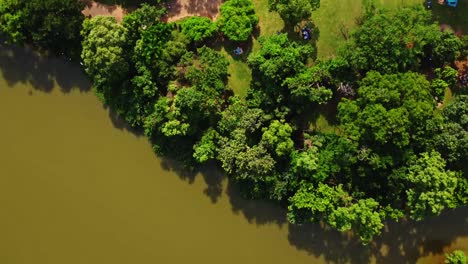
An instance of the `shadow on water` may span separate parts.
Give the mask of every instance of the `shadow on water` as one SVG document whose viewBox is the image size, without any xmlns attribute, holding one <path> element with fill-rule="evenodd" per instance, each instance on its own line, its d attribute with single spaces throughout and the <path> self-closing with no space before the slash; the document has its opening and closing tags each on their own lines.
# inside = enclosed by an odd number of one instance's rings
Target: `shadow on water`
<svg viewBox="0 0 468 264">
<path fill-rule="evenodd" d="M 227 186 L 223 193 L 223 182 L 227 178 L 218 165 L 214 162 L 204 166 L 196 171 L 190 172 L 186 170 L 176 162 L 163 159 L 162 164 L 164 169 L 174 172 L 183 180 L 193 183 L 198 176 L 203 178 L 206 185 L 204 192 L 215 204 L 223 194 L 228 197 L 233 213 L 245 217 L 249 223 L 259 226 L 267 225 L 288 226 L 288 240 L 290 245 L 313 256 L 324 258 L 327 263 L 369 263 L 373 260 L 377 263 L 415 263 L 419 258 L 431 255 L 440 255 L 444 252 L 444 248 L 450 246 L 459 238 L 464 238 L 468 236 L 468 206 L 448 211 L 437 217 L 431 217 L 421 222 L 416 222 L 408 220 L 397 222 L 391 221 L 387 222 L 381 236 L 376 237 L 368 246 L 362 245 L 358 238 L 350 233 L 343 233 L 320 224 L 293 225 L 288 223 L 286 216 L 286 209 L 272 202 L 264 201 L 247 200 L 241 197 L 238 186 L 233 180 L 227 179 Z"/>
<path fill-rule="evenodd" d="M 78 90 L 81 92 L 87 92 L 91 91 L 91 83 L 87 78 L 79 64 L 75 62 L 70 61 L 57 57 L 44 56 L 28 47 L 20 47 L 4 44 L 0 37 L 0 70 L 4 78 L 10 86 L 21 83 L 30 85 L 35 89 L 47 93 L 52 92 L 56 84 L 60 87 L 60 91 L 66 94 L 74 90 Z M 143 135 L 143 131 L 135 129 L 129 125 L 110 108 L 103 106 L 108 112 L 110 120 L 115 128 L 130 132 L 139 137 Z"/>
<path fill-rule="evenodd" d="M 141 137 L 145 135 L 144 134 L 143 128 L 137 128 L 133 127 L 126 122 L 122 117 L 118 115 L 116 111 L 109 107 L 103 104 L 103 108 L 108 112 L 109 118 L 111 121 L 114 127 L 115 128 L 119 130 L 128 132 L 132 134 L 137 137 Z"/>
<path fill-rule="evenodd" d="M 197 175 L 201 175 L 207 187 L 203 191 L 205 195 L 209 197 L 212 203 L 216 203 L 221 196 L 223 191 L 223 181 L 227 178 L 223 172 L 220 167 L 214 162 L 209 162 L 193 170 L 189 170 L 184 167 L 178 162 L 169 158 L 157 156 L 161 161 L 161 167 L 166 170 L 175 173 L 180 179 L 189 183 L 189 184 L 193 184 Z"/>
<path fill-rule="evenodd" d="M 239 194 L 238 187 L 232 180 L 228 180 L 227 189 L 222 188 L 226 177 L 218 164 L 214 162 L 205 165 L 194 171 L 188 171 L 179 164 L 169 159 L 163 158 L 161 164 L 163 168 L 174 172 L 183 180 L 193 184 L 198 174 L 202 176 L 206 186 L 204 193 L 215 204 L 223 194 L 228 196 L 233 214 L 239 214 L 246 218 L 249 222 L 258 226 L 273 224 L 280 226 L 288 226 L 289 233 L 287 239 L 292 246 L 311 255 L 324 258 L 327 262 L 336 263 L 368 263 L 372 258 L 378 263 L 414 263 L 418 258 L 434 254 L 441 254 L 446 246 L 450 246 L 458 238 L 466 238 L 468 234 L 468 206 L 445 212 L 440 216 L 430 218 L 422 222 L 404 221 L 399 223 L 391 222 L 387 223 L 382 235 L 366 246 L 361 245 L 357 238 L 348 233 L 342 233 L 319 224 L 295 225 L 288 224 L 285 216 L 287 211 L 278 205 L 265 201 L 255 201 L 243 199 Z M 56 58 L 48 58 L 42 57 L 28 48 L 15 48 L 8 45 L 0 44 L 0 70 L 9 84 L 25 83 L 30 84 L 36 89 L 46 92 L 52 91 L 55 81 L 61 86 L 62 92 L 67 93 L 74 89 L 86 92 L 91 86 L 79 66 Z M 132 129 L 120 118 L 113 111 L 109 111 L 109 117 L 116 128 L 128 130 L 137 136 L 142 134 Z"/>
<path fill-rule="evenodd" d="M 301 226 L 290 225 L 288 238 L 291 244 L 300 250 L 304 250 L 313 255 L 318 256 L 323 256 L 328 262 L 339 263 L 368 263 L 373 257 L 377 263 L 415 263 L 419 258 L 433 254 L 442 254 L 444 247 L 450 246 L 458 238 L 468 236 L 468 206 L 454 210 L 448 211 L 437 217 L 432 217 L 420 222 L 409 221 L 393 222 L 387 223 L 381 236 L 376 238 L 373 242 L 366 246 L 364 246 L 355 238 L 350 234 L 342 233 L 316 224 L 312 224 Z"/>
<path fill-rule="evenodd" d="M 45 92 L 50 92 L 54 89 L 55 81 L 61 88 L 62 92 L 68 93 L 73 89 L 78 89 L 83 92 L 89 91 L 92 86 L 84 74 L 81 74 L 81 68 L 76 63 L 68 62 L 61 58 L 53 57 L 46 57 L 42 56 L 28 47 L 16 47 L 5 44 L 0 40 L 0 69 L 3 75 L 3 78 L 7 81 L 9 85 L 14 85 L 18 83 L 29 84 L 35 89 Z"/>
</svg>

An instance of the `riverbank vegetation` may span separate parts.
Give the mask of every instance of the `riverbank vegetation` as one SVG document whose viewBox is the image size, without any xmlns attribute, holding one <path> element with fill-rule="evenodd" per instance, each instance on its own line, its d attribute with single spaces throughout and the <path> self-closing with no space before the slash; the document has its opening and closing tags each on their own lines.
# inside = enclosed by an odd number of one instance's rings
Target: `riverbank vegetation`
<svg viewBox="0 0 468 264">
<path fill-rule="evenodd" d="M 13 42 L 25 42 L 59 54 L 81 54 L 81 60 L 98 97 L 132 126 L 143 131 L 150 140 L 156 153 L 178 159 L 189 169 L 206 162 L 215 161 L 238 182 L 241 192 L 248 198 L 273 200 L 288 208 L 287 218 L 291 223 L 322 222 L 341 231 L 352 230 L 365 244 L 380 233 L 386 220 L 408 217 L 419 221 L 430 215 L 438 215 L 444 210 L 468 204 L 468 181 L 467 177 L 468 143 L 466 68 L 456 68 L 456 61 L 467 61 L 468 37 L 455 35 L 451 30 L 441 31 L 427 10 L 418 5 L 389 10 L 380 8 L 368 0 L 356 26 L 333 57 L 317 59 L 316 39 L 303 40 L 296 29 L 299 24 L 313 26 L 308 20 L 321 3 L 315 0 L 293 1 L 270 0 L 269 9 L 278 11 L 287 26 L 284 32 L 258 35 L 257 25 L 263 25 L 251 0 L 226 0 L 221 7 L 221 17 L 214 22 L 198 17 L 170 23 L 163 22 L 164 9 L 159 6 L 144 5 L 127 15 L 120 24 L 112 17 L 84 18 L 79 11 L 80 3 L 76 1 L 61 5 L 49 0 L 42 6 L 28 2 L 10 0 L 0 3 L 0 30 Z M 232 60 L 247 64 L 250 73 L 246 96 L 237 95 L 228 84 L 230 64 Z M 324 113 L 333 121 L 333 129 L 318 129 L 310 124 L 312 118 Z M 218 50 L 243 45 L 243 54 L 239 55 Z M 443 99 L 449 89 L 454 95 L 450 103 Z"/>
</svg>

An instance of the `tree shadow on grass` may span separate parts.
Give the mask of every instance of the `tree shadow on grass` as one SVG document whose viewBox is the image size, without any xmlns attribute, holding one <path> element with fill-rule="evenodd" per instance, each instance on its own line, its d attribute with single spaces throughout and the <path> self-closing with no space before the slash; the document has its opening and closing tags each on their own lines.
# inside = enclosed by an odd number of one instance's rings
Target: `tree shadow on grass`
<svg viewBox="0 0 468 264">
<path fill-rule="evenodd" d="M 319 28 L 315 24 L 315 23 L 311 21 L 307 21 L 295 26 L 285 25 L 282 30 L 277 33 L 286 33 L 289 39 L 298 43 L 306 45 L 310 45 L 314 48 L 313 52 L 310 56 L 311 59 L 314 60 L 317 58 L 317 42 L 320 36 L 320 32 Z M 305 40 L 302 35 L 302 28 L 307 28 L 311 34 L 310 39 Z"/>
<path fill-rule="evenodd" d="M 227 38 L 220 33 L 220 36 L 210 43 L 205 43 L 207 46 L 219 52 L 224 49 L 231 59 L 238 61 L 247 62 L 247 59 L 253 50 L 253 44 L 254 38 L 258 38 L 258 29 L 255 29 L 254 34 L 250 36 L 248 40 L 244 41 L 232 41 Z M 242 54 L 238 55 L 235 54 L 235 51 L 238 47 L 242 49 Z"/>
<path fill-rule="evenodd" d="M 48 93 L 52 91 L 57 83 L 63 93 L 68 93 L 75 89 L 85 93 L 91 89 L 91 83 L 83 73 L 81 67 L 75 62 L 67 61 L 61 58 L 50 56 L 51 57 L 42 56 L 35 51 L 28 47 L 18 47 L 6 44 L 0 39 L 0 70 L 4 78 L 10 86 L 20 83 L 31 85 L 35 89 Z"/>
</svg>

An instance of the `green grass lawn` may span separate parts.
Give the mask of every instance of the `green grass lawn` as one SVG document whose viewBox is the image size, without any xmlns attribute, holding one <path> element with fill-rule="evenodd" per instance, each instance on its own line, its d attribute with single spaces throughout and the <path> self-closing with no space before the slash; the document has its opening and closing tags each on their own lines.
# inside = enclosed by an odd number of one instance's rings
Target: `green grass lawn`
<svg viewBox="0 0 468 264">
<path fill-rule="evenodd" d="M 232 50 L 236 47 L 230 47 L 228 48 L 224 47 L 220 50 L 225 54 L 226 54 L 230 64 L 228 71 L 230 75 L 228 85 L 234 92 L 236 94 L 244 98 L 247 94 L 247 90 L 250 85 L 251 79 L 251 71 L 245 62 L 249 52 L 258 50 L 260 47 L 258 40 L 258 36 L 267 36 L 272 35 L 283 29 L 284 23 L 277 13 L 268 11 L 268 0 L 253 0 L 255 7 L 256 13 L 259 17 L 259 34 L 252 38 L 251 42 L 247 43 L 242 47 L 247 53 L 239 59 L 232 57 Z"/>
</svg>

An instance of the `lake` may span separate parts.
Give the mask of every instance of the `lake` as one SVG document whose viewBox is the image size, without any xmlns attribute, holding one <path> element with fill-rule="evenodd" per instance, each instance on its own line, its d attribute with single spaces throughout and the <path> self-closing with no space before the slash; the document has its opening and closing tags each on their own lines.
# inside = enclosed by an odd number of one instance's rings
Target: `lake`
<svg viewBox="0 0 468 264">
<path fill-rule="evenodd" d="M 468 252 L 468 208 L 464 207 L 418 223 L 411 222 L 389 223 L 382 236 L 366 247 L 349 234 L 344 234 L 315 225 L 291 226 L 286 222 L 284 209 L 267 202 L 243 200 L 238 194 L 235 184 L 231 182 L 214 166 L 206 166 L 197 173 L 186 172 L 172 161 L 156 156 L 146 138 L 131 130 L 109 110 L 102 105 L 90 90 L 90 85 L 79 66 L 60 59 L 41 57 L 27 48 L 14 48 L 0 43 L 0 263 L 10 264 L 29 263 L 39 264 L 168 263 L 238 264 L 307 263 L 443 263 L 443 253 L 458 249 Z"/>
</svg>

